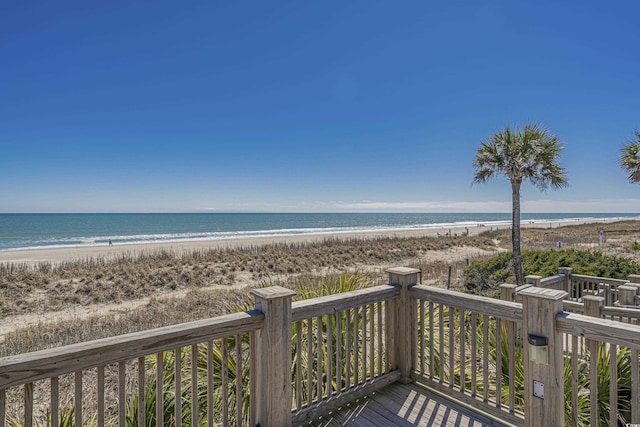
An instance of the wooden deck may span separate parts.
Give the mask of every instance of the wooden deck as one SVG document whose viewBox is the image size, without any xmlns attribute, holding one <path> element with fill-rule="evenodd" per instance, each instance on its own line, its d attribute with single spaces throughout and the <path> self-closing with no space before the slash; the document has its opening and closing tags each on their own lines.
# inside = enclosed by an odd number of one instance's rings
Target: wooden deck
<svg viewBox="0 0 640 427">
<path fill-rule="evenodd" d="M 361 426 L 365 427 L 384 426 L 451 426 L 470 427 L 493 426 L 505 426 L 505 424 L 499 423 L 492 419 L 472 412 L 453 402 L 430 393 L 424 388 L 416 384 L 403 385 L 397 382 L 381 390 L 350 403 L 339 410 L 312 422 L 302 425 L 327 427 L 334 426 Z"/>
</svg>

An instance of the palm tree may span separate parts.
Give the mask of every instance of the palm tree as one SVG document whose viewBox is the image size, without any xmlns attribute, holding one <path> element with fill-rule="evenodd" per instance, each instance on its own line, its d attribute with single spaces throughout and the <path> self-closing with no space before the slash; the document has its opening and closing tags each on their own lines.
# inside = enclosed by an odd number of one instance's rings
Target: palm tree
<svg viewBox="0 0 640 427">
<path fill-rule="evenodd" d="M 535 124 L 527 123 L 522 130 L 513 130 L 507 125 L 503 131 L 494 134 L 488 139 L 482 142 L 476 153 L 473 163 L 475 171 L 474 182 L 481 183 L 485 182 L 497 174 L 501 174 L 510 180 L 512 191 L 512 239 L 515 277 L 517 286 L 523 284 L 522 260 L 520 246 L 520 190 L 522 182 L 527 180 L 539 189 L 544 190 L 550 186 L 555 189 L 567 186 L 567 180 L 564 169 L 558 163 L 558 158 L 562 148 L 561 143 L 557 136 Z"/>
<path fill-rule="evenodd" d="M 628 180 L 632 183 L 636 183 L 640 182 L 640 132 L 635 130 L 636 141 L 632 140 L 621 148 L 620 163 L 621 167 L 628 175 Z"/>
</svg>

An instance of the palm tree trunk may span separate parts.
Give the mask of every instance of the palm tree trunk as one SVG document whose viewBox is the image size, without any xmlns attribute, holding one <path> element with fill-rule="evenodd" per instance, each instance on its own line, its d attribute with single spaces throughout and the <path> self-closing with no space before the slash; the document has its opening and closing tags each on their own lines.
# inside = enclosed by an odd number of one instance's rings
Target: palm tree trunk
<svg viewBox="0 0 640 427">
<path fill-rule="evenodd" d="M 512 241 L 514 265 L 514 269 L 516 280 L 516 285 L 520 286 L 524 284 L 520 243 L 520 191 L 521 181 L 514 180 L 511 182 L 512 186 Z"/>
</svg>

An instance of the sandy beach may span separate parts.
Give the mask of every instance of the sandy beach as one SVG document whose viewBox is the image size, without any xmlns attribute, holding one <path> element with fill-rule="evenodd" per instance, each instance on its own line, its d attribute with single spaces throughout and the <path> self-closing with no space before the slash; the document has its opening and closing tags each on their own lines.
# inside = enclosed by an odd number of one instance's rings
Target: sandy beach
<svg viewBox="0 0 640 427">
<path fill-rule="evenodd" d="M 344 274 L 364 274 L 372 280 L 384 280 L 386 268 L 400 266 L 409 266 L 421 269 L 423 283 L 436 286 L 463 286 L 465 268 L 472 260 L 487 258 L 509 249 L 511 235 L 509 225 L 489 226 L 416 229 L 216 240 L 114 245 L 24 250 L 0 251 L 0 284 L 4 285 L 0 308 L 3 325 L 0 329 L 0 341 L 22 328 L 34 337 L 47 332 L 40 330 L 46 322 L 55 330 L 57 322 L 69 322 L 69 332 L 55 334 L 66 339 L 84 340 L 177 322 L 193 320 L 225 313 L 226 301 L 246 301 L 250 287 L 273 284 L 295 287 L 301 282 L 310 283 Z M 523 222 L 522 244 L 524 249 L 553 249 L 560 240 L 569 248 L 596 250 L 637 260 L 640 254 L 632 248 L 632 243 L 640 241 L 640 220 L 587 219 L 558 221 Z M 85 325 L 88 319 L 98 319 L 96 328 L 79 336 L 76 325 Z M 17 335 L 11 340 L 15 352 L 27 351 L 17 343 L 26 343 L 27 338 Z M 600 230 L 604 230 L 604 245 L 599 245 Z M 105 330 L 101 318 L 113 325 Z M 28 338 L 36 346 L 40 339 Z"/>
<path fill-rule="evenodd" d="M 312 242 L 317 242 L 329 239 L 345 240 L 358 239 L 374 239 L 384 237 L 433 237 L 437 236 L 446 237 L 449 232 L 454 236 L 461 236 L 467 233 L 472 236 L 491 229 L 501 229 L 510 228 L 509 224 L 489 227 L 455 227 L 402 230 L 336 233 L 326 234 L 308 234 L 297 236 L 264 237 L 229 239 L 205 240 L 135 244 L 74 247 L 62 248 L 48 248 L 9 250 L 0 251 L 0 263 L 25 263 L 32 264 L 47 262 L 54 264 L 66 261 L 81 259 L 103 257 L 117 257 L 118 255 L 145 252 L 153 252 L 165 249 L 177 253 L 199 250 L 253 247 L 281 243 L 290 244 Z M 610 223 L 618 220 L 608 219 L 594 219 L 588 220 L 554 221 L 535 221 L 522 223 L 522 228 L 554 228 L 571 225 L 590 223 Z"/>
</svg>

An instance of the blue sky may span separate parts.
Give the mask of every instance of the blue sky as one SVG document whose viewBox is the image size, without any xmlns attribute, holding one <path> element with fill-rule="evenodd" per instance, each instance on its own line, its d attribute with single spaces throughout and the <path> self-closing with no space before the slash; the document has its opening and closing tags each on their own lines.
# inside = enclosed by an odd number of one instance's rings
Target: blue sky
<svg viewBox="0 0 640 427">
<path fill-rule="evenodd" d="M 0 212 L 327 211 L 476 211 L 505 212 L 510 210 L 510 186 L 504 177 L 472 186 L 474 153 L 481 141 L 508 124 L 540 123 L 559 136 L 565 147 L 561 159 L 571 186 L 563 190 L 542 192 L 527 185 L 523 189 L 523 212 L 640 212 L 640 186 L 629 184 L 618 165 L 619 148 L 640 128 L 640 58 L 638 54 L 640 4 L 636 1 L 512 1 L 421 1 L 292 1 L 224 2 L 217 1 L 3 2 L 0 10 Z"/>
</svg>

